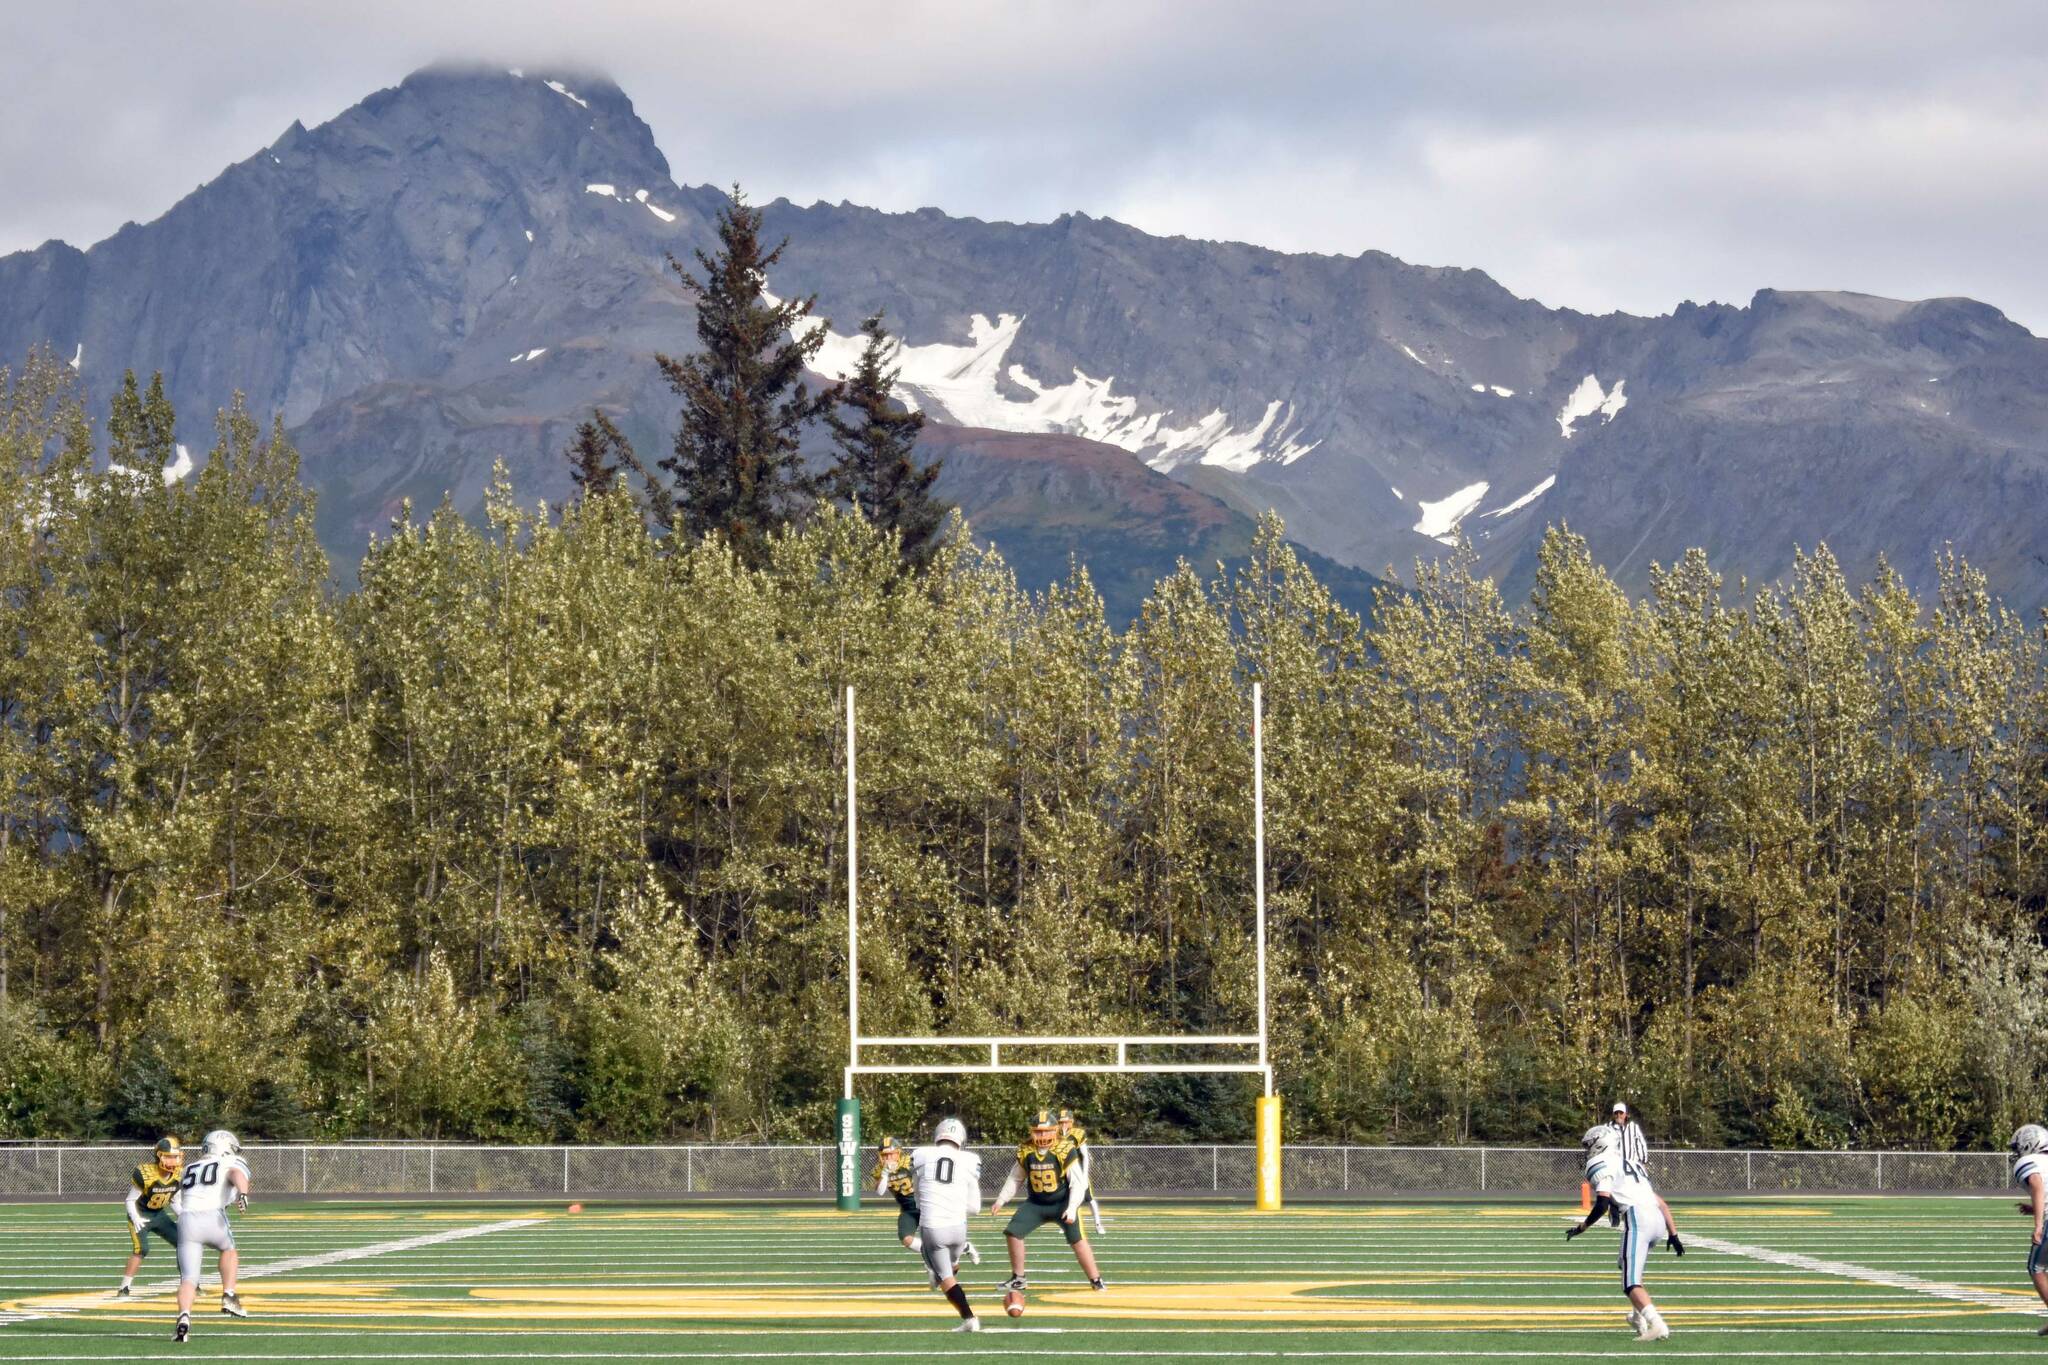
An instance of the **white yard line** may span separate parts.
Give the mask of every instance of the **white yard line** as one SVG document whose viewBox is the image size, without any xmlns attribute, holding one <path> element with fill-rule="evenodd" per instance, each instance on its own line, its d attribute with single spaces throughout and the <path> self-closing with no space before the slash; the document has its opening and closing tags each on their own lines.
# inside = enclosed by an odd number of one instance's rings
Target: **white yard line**
<svg viewBox="0 0 2048 1365">
<path fill-rule="evenodd" d="M 1933 1280 L 1898 1271 L 1880 1269 L 1706 1237 L 1688 1237 L 1687 1245 L 1789 1268 L 1796 1268 L 1973 1305 L 2038 1316 L 2044 1312 L 2042 1305 L 2011 1293 Z"/>
<path fill-rule="evenodd" d="M 235 1353 L 236 1361 L 395 1361 L 508 1360 L 817 1360 L 815 1351 L 641 1351 L 465 1352 L 459 1357 L 437 1352 Z M 1292 1360 L 1363 1359 L 1502 1359 L 1556 1361 L 1561 1358 L 1555 1350 L 1448 1349 L 1425 1347 L 1410 1349 L 1370 1349 L 1090 1350 L 1097 1359 L 1269 1359 Z M 1916 1350 L 1799 1350 L 1799 1359 L 2006 1359 L 2039 1358 L 2039 1351 L 2017 1347 L 1999 1350 L 1920 1349 Z M 942 1353 L 947 1357 L 1048 1357 L 1074 1359 L 1074 1346 L 966 1348 L 956 1344 Z M 1657 1358 L 1784 1360 L 1787 1353 L 1781 1349 L 1738 1351 L 1658 1348 Z M 116 1362 L 133 1365 L 134 1351 L 117 1354 L 14 1355 L 9 1360 L 29 1362 Z M 887 1350 L 833 1350 L 833 1359 L 904 1359 L 916 1354 L 907 1348 Z M 991 1327 L 984 1334 L 1034 1334 L 1047 1330 Z"/>
<path fill-rule="evenodd" d="M 538 1225 L 547 1220 L 526 1218 L 453 1229 L 403 1239 L 294 1257 L 242 1269 L 237 1279 L 244 1280 L 276 1276 L 302 1270 L 313 1269 Z M 79 1312 L 75 1306 L 25 1312 L 0 1312 L 0 1325 L 39 1320 Z M 179 1282 L 175 1278 L 136 1288 L 133 1297 L 138 1300 L 175 1291 Z M 218 1283 L 218 1274 L 205 1276 L 201 1283 Z"/>
</svg>

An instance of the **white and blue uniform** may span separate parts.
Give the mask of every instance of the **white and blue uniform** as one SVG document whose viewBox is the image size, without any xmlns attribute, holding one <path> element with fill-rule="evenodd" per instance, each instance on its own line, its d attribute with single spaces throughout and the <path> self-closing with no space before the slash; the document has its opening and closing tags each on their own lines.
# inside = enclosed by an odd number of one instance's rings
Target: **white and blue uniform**
<svg viewBox="0 0 2048 1365">
<path fill-rule="evenodd" d="M 1596 1195 L 1605 1196 L 1623 1211 L 1623 1238 L 1618 1260 L 1624 1292 L 1640 1286 L 1649 1251 L 1669 1235 L 1659 1202 L 1647 1178 L 1635 1167 L 1621 1158 L 1611 1158 L 1589 1169 L 1588 1178 Z"/>
<path fill-rule="evenodd" d="M 921 1254 L 938 1282 L 953 1278 L 968 1242 L 968 1219 L 981 1209 L 981 1159 L 979 1154 L 946 1144 L 919 1147 L 911 1153 L 910 1164 L 918 1211 Z"/>
<path fill-rule="evenodd" d="M 2031 1198 L 2030 1178 L 2037 1173 L 2048 1178 L 2048 1153 L 2030 1153 L 2017 1158 L 2014 1164 L 2013 1175 L 2016 1184 L 2029 1190 Z M 2031 1242 L 2027 1270 L 2030 1277 L 2048 1269 L 2048 1257 L 2044 1257 L 2043 1242 Z"/>
</svg>

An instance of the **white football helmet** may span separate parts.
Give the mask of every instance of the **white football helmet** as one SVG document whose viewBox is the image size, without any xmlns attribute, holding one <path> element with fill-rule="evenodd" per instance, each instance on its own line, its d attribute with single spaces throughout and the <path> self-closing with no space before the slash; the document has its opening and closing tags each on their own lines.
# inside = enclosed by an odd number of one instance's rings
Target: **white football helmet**
<svg viewBox="0 0 2048 1365">
<path fill-rule="evenodd" d="M 967 1134 L 964 1124 L 959 1118 L 949 1117 L 940 1121 L 934 1131 L 934 1143 L 951 1143 L 957 1147 L 965 1147 Z"/>
<path fill-rule="evenodd" d="M 1586 1155 L 1586 1164 L 1590 1167 L 1614 1156 L 1619 1150 L 1620 1134 L 1612 1125 L 1602 1124 L 1587 1130 L 1580 1141 Z"/>
<path fill-rule="evenodd" d="M 2015 1158 L 2048 1151 L 2048 1127 L 2030 1123 L 2020 1127 L 2013 1133 L 2008 1149 Z"/>
<path fill-rule="evenodd" d="M 242 1145 L 232 1132 L 225 1130 L 213 1130 L 205 1135 L 203 1142 L 203 1150 L 206 1155 L 214 1157 L 240 1155 Z"/>
</svg>

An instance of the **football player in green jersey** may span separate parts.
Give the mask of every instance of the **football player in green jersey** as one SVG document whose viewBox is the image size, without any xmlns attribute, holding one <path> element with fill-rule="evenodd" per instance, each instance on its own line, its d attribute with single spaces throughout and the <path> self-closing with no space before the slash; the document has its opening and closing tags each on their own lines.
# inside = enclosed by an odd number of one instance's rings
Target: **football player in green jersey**
<svg viewBox="0 0 2048 1365">
<path fill-rule="evenodd" d="M 148 1236 L 156 1236 L 175 1249 L 177 1242 L 177 1223 L 171 1204 L 179 1189 L 184 1154 L 176 1137 L 166 1136 L 156 1143 L 150 1160 L 133 1169 L 130 1188 L 123 1203 L 130 1230 L 131 1247 L 120 1286 L 112 1297 L 125 1298 L 132 1296 L 132 1282 L 148 1252 Z"/>
<path fill-rule="evenodd" d="M 1029 1140 L 1019 1146 L 1015 1164 L 991 1207 L 990 1214 L 997 1214 L 1023 1184 L 1027 1194 L 1006 1226 L 1006 1236 L 1013 1275 L 1004 1287 L 1018 1291 L 1025 1289 L 1025 1238 L 1036 1228 L 1048 1222 L 1057 1222 L 1092 1288 L 1099 1290 L 1106 1288 L 1079 1220 L 1079 1210 L 1087 1188 L 1087 1172 L 1079 1159 L 1077 1146 L 1058 1137 L 1058 1120 L 1052 1110 L 1039 1110 L 1032 1120 Z"/>
<path fill-rule="evenodd" d="M 1081 1167 L 1088 1178 L 1084 1201 L 1094 1221 L 1097 1234 L 1102 1236 L 1106 1231 L 1092 1180 L 1086 1130 L 1077 1124 L 1072 1109 L 1062 1107 L 1058 1112 L 1058 1129 L 1060 1138 L 1069 1143 L 1076 1149 Z"/>
<path fill-rule="evenodd" d="M 895 1138 L 886 1134 L 881 1141 L 877 1161 L 870 1174 L 877 1194 L 893 1194 L 899 1206 L 896 1229 L 903 1245 L 913 1252 L 920 1252 L 918 1208 L 909 1164 Z"/>
</svg>

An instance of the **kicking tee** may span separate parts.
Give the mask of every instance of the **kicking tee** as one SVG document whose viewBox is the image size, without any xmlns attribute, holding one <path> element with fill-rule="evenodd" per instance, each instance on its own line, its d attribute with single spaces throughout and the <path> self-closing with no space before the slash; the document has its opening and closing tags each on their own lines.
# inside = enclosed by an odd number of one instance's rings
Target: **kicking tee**
<svg viewBox="0 0 2048 1365">
<path fill-rule="evenodd" d="M 981 1205 L 981 1159 L 979 1154 L 943 1144 L 916 1148 L 911 1154 L 910 1168 L 921 1225 L 935 1228 L 965 1227 L 970 1215 L 979 1212 Z"/>
</svg>

